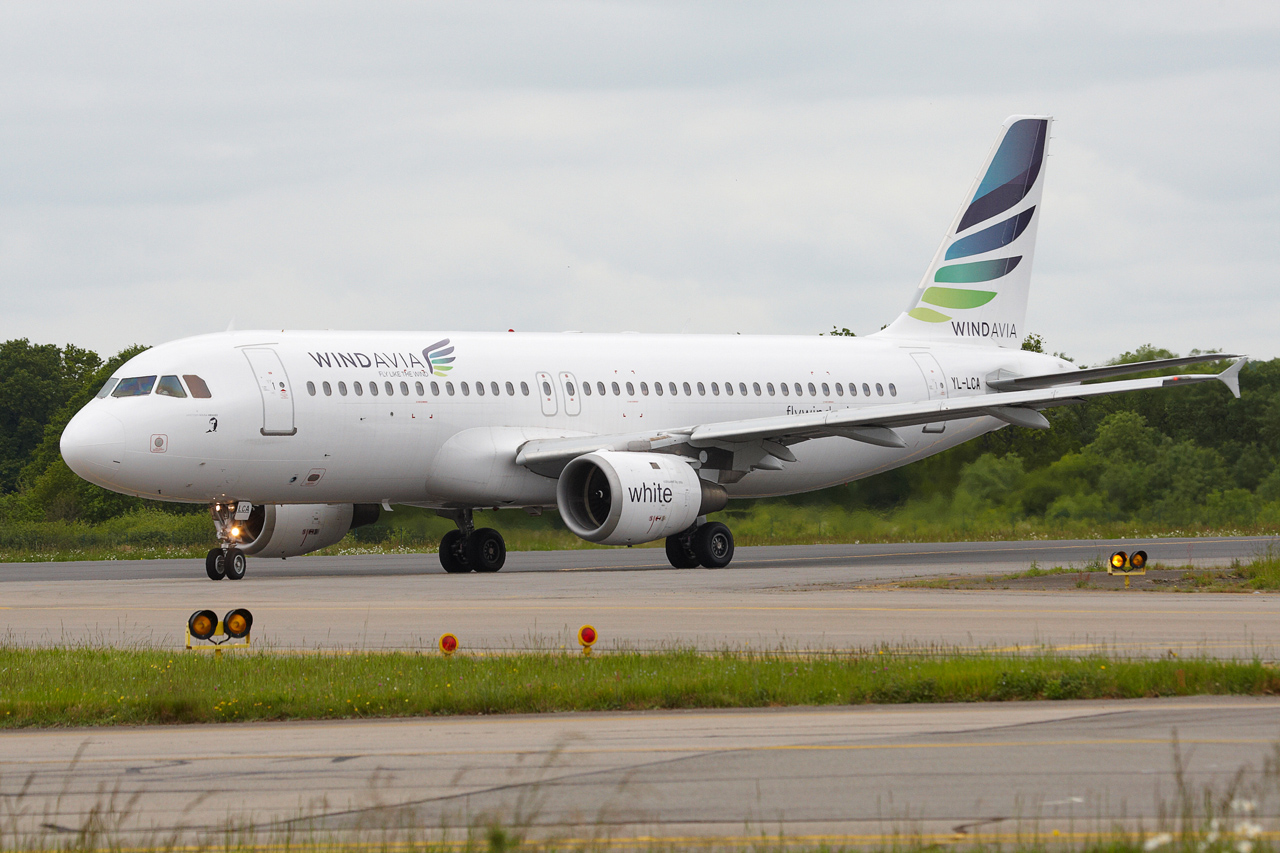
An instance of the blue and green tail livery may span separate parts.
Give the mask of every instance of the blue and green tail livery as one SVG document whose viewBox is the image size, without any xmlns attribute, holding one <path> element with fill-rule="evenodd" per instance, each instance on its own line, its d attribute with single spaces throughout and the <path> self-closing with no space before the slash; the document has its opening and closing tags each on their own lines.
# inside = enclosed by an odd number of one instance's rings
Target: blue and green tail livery
<svg viewBox="0 0 1280 853">
<path fill-rule="evenodd" d="M 1047 116 L 1013 116 L 1006 120 L 998 138 L 911 301 L 909 307 L 881 334 L 924 341 L 940 339 L 1012 347 L 1021 345 L 1038 217 L 1043 189 L 1048 137 L 1052 119 Z"/>
</svg>

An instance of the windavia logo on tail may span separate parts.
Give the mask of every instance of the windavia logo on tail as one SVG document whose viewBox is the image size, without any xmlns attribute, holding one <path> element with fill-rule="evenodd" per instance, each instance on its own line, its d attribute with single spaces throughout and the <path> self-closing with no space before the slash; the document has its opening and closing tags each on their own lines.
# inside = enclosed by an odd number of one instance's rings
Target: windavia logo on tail
<svg viewBox="0 0 1280 853">
<path fill-rule="evenodd" d="M 1036 116 L 1012 116 L 1007 122 L 929 267 L 907 311 L 883 332 L 889 336 L 920 339 L 971 339 L 976 343 L 1010 344 L 1017 341 L 1025 316 L 1037 222 L 1044 181 L 1044 162 L 1051 118 Z"/>
</svg>

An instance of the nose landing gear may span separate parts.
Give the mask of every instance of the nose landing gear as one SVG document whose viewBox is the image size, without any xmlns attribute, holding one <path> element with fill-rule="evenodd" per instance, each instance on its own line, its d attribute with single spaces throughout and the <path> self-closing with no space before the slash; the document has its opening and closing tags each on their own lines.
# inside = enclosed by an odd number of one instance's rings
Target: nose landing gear
<svg viewBox="0 0 1280 853">
<path fill-rule="evenodd" d="M 442 538 L 439 548 L 439 559 L 444 570 L 449 573 L 464 573 L 472 571 L 487 573 L 499 571 L 505 563 L 506 547 L 502 536 L 497 530 L 490 528 L 474 529 L 472 509 L 438 511 L 440 515 L 450 518 L 458 525 L 458 529 L 450 531 Z"/>
<path fill-rule="evenodd" d="M 230 579 L 239 580 L 244 577 L 247 566 L 247 558 L 234 544 L 240 533 L 240 523 L 235 518 L 237 506 L 235 502 L 216 503 L 211 507 L 211 511 L 220 546 L 210 550 L 206 556 L 205 567 L 207 576 L 212 580 Z"/>
</svg>

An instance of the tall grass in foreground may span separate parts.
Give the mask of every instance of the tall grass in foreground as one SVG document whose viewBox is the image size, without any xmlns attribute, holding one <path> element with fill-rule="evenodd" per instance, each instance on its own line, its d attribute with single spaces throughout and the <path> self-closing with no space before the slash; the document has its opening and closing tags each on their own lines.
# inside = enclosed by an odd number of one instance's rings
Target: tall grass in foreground
<svg viewBox="0 0 1280 853">
<path fill-rule="evenodd" d="M 435 654 L 361 653 L 320 656 L 263 652 L 229 653 L 220 658 L 197 653 L 83 648 L 0 648 L 0 727 L 65 726 L 552 712 L 850 704 L 1116 698 L 1217 694 L 1280 694 L 1280 670 L 1257 661 L 1119 659 L 1100 655 L 1076 658 L 1039 654 L 1017 657 L 960 653 L 807 655 L 723 653 L 708 655 L 691 651 L 598 653 L 590 657 L 543 652 L 441 657 Z"/>
</svg>

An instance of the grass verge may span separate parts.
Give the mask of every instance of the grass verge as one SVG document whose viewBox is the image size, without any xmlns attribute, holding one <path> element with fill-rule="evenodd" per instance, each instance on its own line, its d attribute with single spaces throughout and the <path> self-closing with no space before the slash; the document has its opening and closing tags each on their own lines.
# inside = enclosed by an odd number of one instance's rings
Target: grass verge
<svg viewBox="0 0 1280 853">
<path fill-rule="evenodd" d="M 552 652 L 442 657 L 432 654 L 364 653 L 330 656 L 280 654 L 268 652 L 229 653 L 218 659 L 206 654 L 83 648 L 24 649 L 0 647 L 0 728 L 519 713 L 850 704 L 1118 698 L 1211 694 L 1268 695 L 1280 693 L 1280 671 L 1259 661 L 1239 662 L 1204 659 L 1127 660 L 1101 656 L 1074 658 L 1046 654 L 1021 657 L 958 653 L 821 655 L 701 653 L 680 650 L 658 653 L 617 652 L 585 657 Z"/>
</svg>

